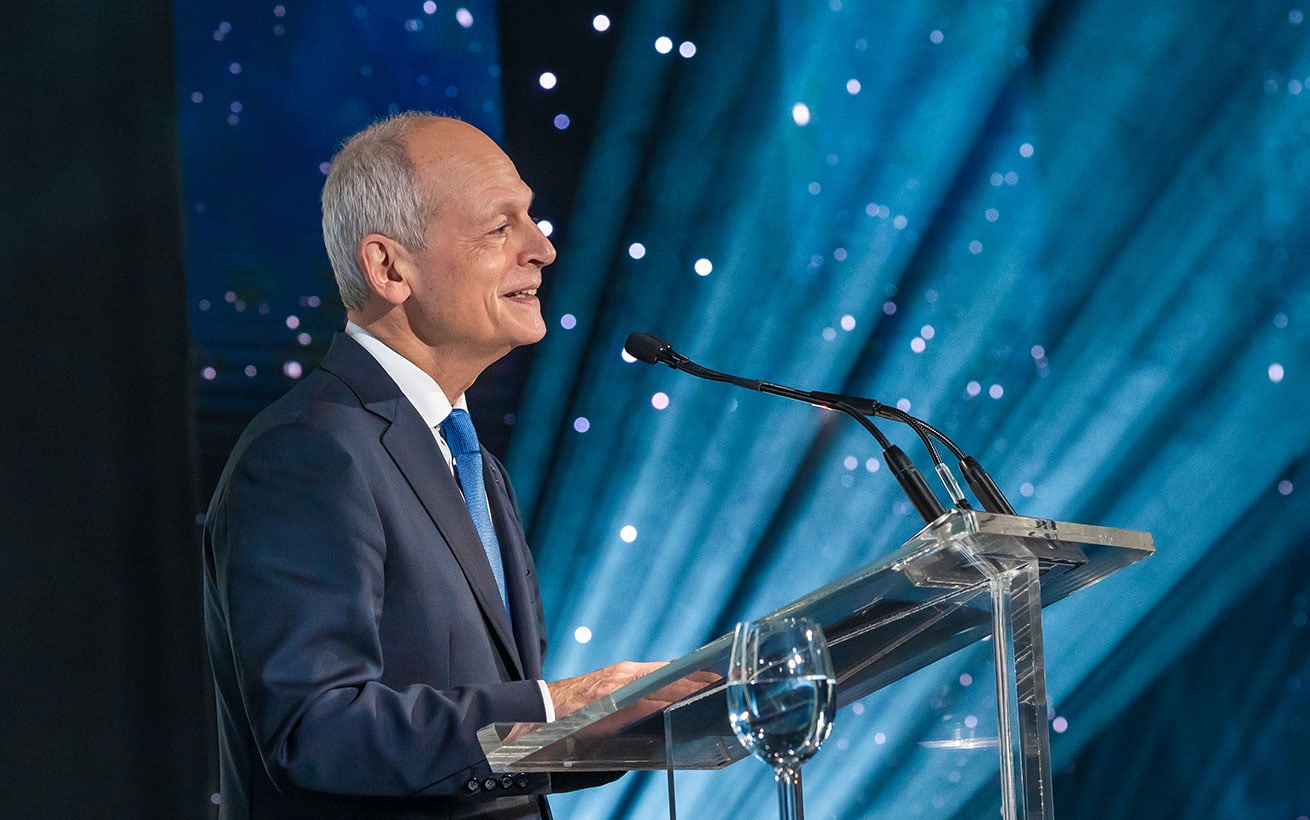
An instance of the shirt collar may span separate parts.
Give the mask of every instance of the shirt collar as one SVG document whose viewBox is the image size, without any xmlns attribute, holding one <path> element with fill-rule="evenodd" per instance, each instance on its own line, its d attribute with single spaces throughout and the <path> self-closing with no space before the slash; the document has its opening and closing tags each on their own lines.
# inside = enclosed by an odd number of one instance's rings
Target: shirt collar
<svg viewBox="0 0 1310 820">
<path fill-rule="evenodd" d="M 366 330 L 352 322 L 348 322 L 344 331 L 375 358 L 418 412 L 428 426 L 434 428 L 441 424 L 451 412 L 452 405 L 441 388 L 428 374 Z M 466 396 L 461 394 L 452 406 L 467 410 Z"/>
</svg>

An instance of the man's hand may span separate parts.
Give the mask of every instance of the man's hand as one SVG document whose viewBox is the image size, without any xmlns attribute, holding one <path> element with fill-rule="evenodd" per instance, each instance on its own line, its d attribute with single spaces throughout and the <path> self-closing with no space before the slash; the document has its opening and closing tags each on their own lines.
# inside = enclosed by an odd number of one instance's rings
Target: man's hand
<svg viewBox="0 0 1310 820">
<path fill-rule="evenodd" d="M 666 665 L 666 662 L 640 662 L 622 661 L 584 675 L 546 683 L 558 718 L 562 717 L 597 699 L 610 693 Z"/>
</svg>

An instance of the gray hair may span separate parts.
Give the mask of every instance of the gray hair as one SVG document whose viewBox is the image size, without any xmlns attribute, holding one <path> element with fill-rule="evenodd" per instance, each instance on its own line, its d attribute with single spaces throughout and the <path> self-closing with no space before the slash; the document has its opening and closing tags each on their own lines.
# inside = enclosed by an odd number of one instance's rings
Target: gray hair
<svg viewBox="0 0 1310 820">
<path fill-rule="evenodd" d="M 365 274 L 358 259 L 358 247 L 363 237 L 371 233 L 379 233 L 394 239 L 407 249 L 420 251 L 426 247 L 425 232 L 431 205 L 403 141 L 410 129 L 426 120 L 439 119 L 435 115 L 419 112 L 405 112 L 378 121 L 348 140 L 333 158 L 321 196 L 323 237 L 342 301 L 347 310 L 355 311 L 363 307 L 370 293 Z"/>
</svg>

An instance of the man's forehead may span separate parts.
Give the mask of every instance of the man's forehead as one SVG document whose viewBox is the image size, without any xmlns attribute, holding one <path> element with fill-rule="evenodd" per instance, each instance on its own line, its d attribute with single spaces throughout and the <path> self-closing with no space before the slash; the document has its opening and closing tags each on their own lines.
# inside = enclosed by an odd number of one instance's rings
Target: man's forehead
<svg viewBox="0 0 1310 820">
<path fill-rule="evenodd" d="M 423 184 L 436 205 L 458 201 L 467 207 L 481 211 L 498 212 L 505 209 L 527 207 L 532 201 L 533 191 L 520 177 L 512 161 L 490 138 L 473 127 L 460 123 L 452 127 L 449 121 L 436 121 L 422 127 L 409 135 L 407 148 Z"/>
</svg>

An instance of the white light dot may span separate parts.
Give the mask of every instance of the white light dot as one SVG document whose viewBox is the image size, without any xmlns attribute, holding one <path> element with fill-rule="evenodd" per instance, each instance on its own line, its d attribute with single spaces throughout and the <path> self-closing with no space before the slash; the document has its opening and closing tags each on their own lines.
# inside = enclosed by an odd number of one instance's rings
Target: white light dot
<svg viewBox="0 0 1310 820">
<path fill-rule="evenodd" d="M 915 353 L 921 353 L 925 351 L 926 347 L 926 342 L 922 337 L 916 336 L 911 340 L 910 345 L 911 350 Z"/>
<path fill-rule="evenodd" d="M 593 18 L 592 23 L 593 28 L 598 32 L 603 32 L 609 30 L 611 23 L 610 19 L 607 15 L 599 14 Z"/>
<path fill-rule="evenodd" d="M 1051 726 L 1052 730 L 1058 734 L 1061 734 L 1067 731 L 1068 727 L 1068 723 L 1067 719 L 1061 716 L 1057 716 L 1052 722 Z"/>
<path fill-rule="evenodd" d="M 464 28 L 468 28 L 472 26 L 474 21 L 473 16 L 466 8 L 461 7 L 456 10 L 455 15 L 457 22 Z"/>
<path fill-rule="evenodd" d="M 935 44 L 941 44 L 944 40 L 944 33 L 940 30 L 933 30 L 929 36 L 930 41 Z"/>
<path fill-rule="evenodd" d="M 851 710 L 854 715 L 859 716 L 864 714 L 865 710 L 864 704 L 857 702 L 851 706 Z"/>
<path fill-rule="evenodd" d="M 888 315 L 892 315 L 896 313 L 897 307 L 895 303 L 891 301 L 884 302 L 882 309 L 884 314 Z"/>
<path fill-rule="evenodd" d="M 962 686 L 967 687 L 973 683 L 973 679 L 971 674 L 967 673 L 962 673 L 959 678 L 959 682 Z"/>
<path fill-rule="evenodd" d="M 319 170 L 321 174 L 325 175 L 329 172 L 330 168 L 330 162 L 324 161 L 319 164 Z"/>
<path fill-rule="evenodd" d="M 638 533 L 636 528 L 631 525 L 624 525 L 619 532 L 620 539 L 626 543 L 632 543 L 636 540 Z"/>
<path fill-rule="evenodd" d="M 1033 359 L 1038 360 L 1045 358 L 1045 351 L 1043 346 L 1039 345 L 1035 345 L 1031 347 L 1030 353 Z"/>
<path fill-rule="evenodd" d="M 558 130 L 566 130 L 571 123 L 570 118 L 565 113 L 561 113 L 554 116 L 553 123 L 554 127 Z"/>
<path fill-rule="evenodd" d="M 198 91 L 191 94 L 191 99 L 193 103 L 200 103 L 204 100 L 204 94 Z"/>
<path fill-rule="evenodd" d="M 847 471 L 855 471 L 859 466 L 859 461 L 854 455 L 847 455 L 843 461 L 843 465 Z"/>
<path fill-rule="evenodd" d="M 1007 185 L 1015 185 L 1018 181 L 1018 172 L 1010 171 L 1005 174 L 1004 180 Z"/>
<path fill-rule="evenodd" d="M 628 246 L 628 253 L 631 258 L 635 260 L 642 259 L 646 253 L 646 248 L 642 243 L 634 242 Z"/>
<path fill-rule="evenodd" d="M 299 362 L 292 360 L 284 362 L 283 369 L 283 374 L 292 379 L 299 379 L 303 374 L 303 366 Z"/>
<path fill-rule="evenodd" d="M 1289 22 L 1293 25 L 1299 25 L 1303 22 L 1304 18 L 1303 12 L 1299 9 L 1294 9 L 1289 12 Z"/>
<path fill-rule="evenodd" d="M 704 258 L 700 258 L 695 261 L 693 266 L 695 273 L 701 276 L 707 276 L 713 271 L 713 265 L 710 259 Z"/>
<path fill-rule="evenodd" d="M 910 400 L 903 397 L 898 399 L 895 406 L 903 412 L 909 412 L 912 406 Z"/>
<path fill-rule="evenodd" d="M 626 349 L 621 349 L 620 354 L 622 360 L 627 363 L 634 363 L 638 360 L 629 353 L 628 353 Z"/>
<path fill-rule="evenodd" d="M 998 172 L 990 175 L 989 179 L 990 183 L 993 187 L 1000 187 L 1004 182 L 1004 176 Z"/>
<path fill-rule="evenodd" d="M 993 207 L 994 208 L 988 208 L 985 212 L 985 217 L 988 222 L 996 222 L 999 218 L 999 210 Z"/>
<path fill-rule="evenodd" d="M 235 75 L 239 75 L 242 70 L 241 64 L 237 62 L 234 62 L 229 65 L 228 69 L 231 74 Z"/>
<path fill-rule="evenodd" d="M 839 246 L 838 248 L 834 249 L 833 256 L 836 261 L 845 261 L 848 257 L 848 253 L 846 249 Z"/>
<path fill-rule="evenodd" d="M 840 325 L 843 330 L 848 332 L 854 330 L 856 326 L 856 318 L 852 315 L 848 314 L 842 316 L 840 320 Z"/>
<path fill-rule="evenodd" d="M 590 427 L 590 421 L 585 417 L 580 416 L 580 417 L 575 418 L 572 425 L 574 430 L 579 433 L 586 433 Z"/>
<path fill-rule="evenodd" d="M 825 327 L 822 332 L 822 338 L 827 341 L 833 341 L 836 337 L 836 330 L 831 327 Z"/>
<path fill-rule="evenodd" d="M 690 41 L 685 41 L 679 45 L 678 50 L 681 57 L 689 59 L 694 56 L 697 50 L 695 44 Z"/>
<path fill-rule="evenodd" d="M 983 249 L 982 243 L 976 239 L 970 242 L 968 247 L 971 254 L 976 255 L 981 253 Z"/>
<path fill-rule="evenodd" d="M 542 73 L 539 77 L 538 81 L 541 88 L 548 90 L 555 88 L 558 81 L 557 76 L 553 73 L 548 71 Z"/>
<path fill-rule="evenodd" d="M 203 379 L 211 381 L 216 379 L 217 373 L 216 369 L 210 365 L 202 369 L 201 374 Z"/>
<path fill-rule="evenodd" d="M 543 218 L 536 223 L 538 228 L 544 236 L 549 237 L 553 234 L 553 223 Z"/>
<path fill-rule="evenodd" d="M 1019 146 L 1019 155 L 1025 158 L 1029 158 L 1033 156 L 1034 150 L 1034 146 L 1030 143 L 1025 142 Z"/>
<path fill-rule="evenodd" d="M 808 192 L 812 195 L 818 195 L 822 190 L 822 186 L 817 182 L 810 182 L 807 187 Z"/>
<path fill-rule="evenodd" d="M 289 315 L 285 321 L 286 327 L 289 329 L 297 329 L 300 325 L 300 319 L 295 315 Z"/>
<path fill-rule="evenodd" d="M 875 473 L 881 468 L 880 462 L 875 458 L 871 457 L 865 461 L 865 468 L 868 473 Z"/>
<path fill-rule="evenodd" d="M 902 230 L 906 228 L 908 224 L 908 219 L 903 215 L 897 215 L 893 220 L 893 225 L 895 229 Z"/>
<path fill-rule="evenodd" d="M 423 10 L 425 13 L 430 15 L 435 13 L 437 9 L 436 3 L 431 0 L 426 0 L 423 5 Z"/>
<path fill-rule="evenodd" d="M 657 52 L 661 54 L 667 54 L 673 49 L 673 42 L 668 36 L 660 36 L 655 40 L 654 47 Z"/>
<path fill-rule="evenodd" d="M 1283 480 L 1279 482 L 1277 489 L 1281 496 L 1288 496 L 1292 493 L 1294 488 L 1292 482 L 1289 480 Z"/>
<path fill-rule="evenodd" d="M 1279 363 L 1274 362 L 1268 367 L 1268 376 L 1271 382 L 1278 383 L 1282 381 L 1285 374 L 1284 367 Z"/>
<path fill-rule="evenodd" d="M 253 365 L 247 365 L 244 369 L 244 374 L 248 377 L 252 378 L 257 375 L 257 368 Z"/>
<path fill-rule="evenodd" d="M 848 94 L 855 95 L 859 93 L 862 87 L 860 82 L 856 79 L 852 78 L 847 81 L 846 88 Z"/>
<path fill-rule="evenodd" d="M 809 108 L 804 102 L 796 102 L 792 108 L 792 117 L 795 123 L 799 126 L 805 126 L 811 121 L 811 113 Z"/>
<path fill-rule="evenodd" d="M 884 745 L 887 739 L 885 734 L 882 732 L 876 732 L 874 735 L 874 740 L 875 744 L 880 745 Z"/>
<path fill-rule="evenodd" d="M 973 397 L 979 395 L 981 391 L 981 384 L 976 381 L 971 381 L 967 383 L 965 390 L 968 396 Z"/>
<path fill-rule="evenodd" d="M 302 332 L 296 336 L 298 343 L 303 346 L 307 346 L 311 344 L 312 338 L 310 334 L 306 332 Z"/>
<path fill-rule="evenodd" d="M 964 725 L 968 728 L 972 729 L 977 727 L 978 723 L 978 718 L 973 715 L 968 715 L 964 721 Z"/>
<path fill-rule="evenodd" d="M 587 644 L 592 638 L 592 632 L 587 626 L 581 626 L 574 630 L 573 636 L 576 642 L 580 644 Z"/>
<path fill-rule="evenodd" d="M 1000 399 L 1004 393 L 1004 388 L 999 384 L 993 384 L 988 391 L 990 397 L 994 399 Z"/>
<path fill-rule="evenodd" d="M 570 330 L 576 327 L 577 323 L 576 317 L 573 314 L 567 313 L 560 317 L 560 324 L 563 329 Z"/>
<path fill-rule="evenodd" d="M 663 392 L 657 392 L 652 395 L 651 403 L 654 408 L 661 411 L 667 408 L 670 402 L 669 396 Z"/>
<path fill-rule="evenodd" d="M 1025 482 L 1020 485 L 1020 493 L 1024 498 L 1032 497 L 1036 491 L 1034 485 L 1029 482 Z"/>
<path fill-rule="evenodd" d="M 935 334 L 935 328 L 931 325 L 925 325 L 921 328 L 920 335 L 926 340 L 930 340 L 934 338 Z"/>
</svg>

